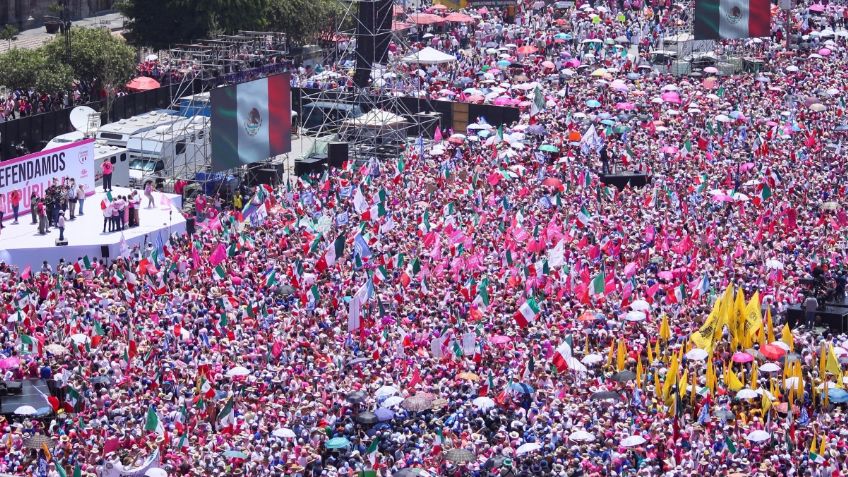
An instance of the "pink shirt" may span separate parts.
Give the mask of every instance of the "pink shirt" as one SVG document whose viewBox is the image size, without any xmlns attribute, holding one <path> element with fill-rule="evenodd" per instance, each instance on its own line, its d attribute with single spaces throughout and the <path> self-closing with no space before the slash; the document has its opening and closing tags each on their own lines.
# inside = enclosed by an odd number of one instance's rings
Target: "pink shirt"
<svg viewBox="0 0 848 477">
<path fill-rule="evenodd" d="M 104 161 L 102 164 L 102 170 L 104 175 L 107 174 L 111 174 L 113 171 L 113 166 L 110 161 Z"/>
</svg>

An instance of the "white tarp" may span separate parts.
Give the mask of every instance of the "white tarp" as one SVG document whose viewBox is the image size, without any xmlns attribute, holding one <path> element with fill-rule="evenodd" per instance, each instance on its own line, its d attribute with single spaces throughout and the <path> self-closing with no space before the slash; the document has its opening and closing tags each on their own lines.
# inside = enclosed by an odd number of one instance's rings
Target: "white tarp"
<svg viewBox="0 0 848 477">
<path fill-rule="evenodd" d="M 450 63 L 456 61 L 456 57 L 439 51 L 430 47 L 426 47 L 419 51 L 403 57 L 403 62 L 408 63 L 414 63 L 432 65 Z"/>
</svg>

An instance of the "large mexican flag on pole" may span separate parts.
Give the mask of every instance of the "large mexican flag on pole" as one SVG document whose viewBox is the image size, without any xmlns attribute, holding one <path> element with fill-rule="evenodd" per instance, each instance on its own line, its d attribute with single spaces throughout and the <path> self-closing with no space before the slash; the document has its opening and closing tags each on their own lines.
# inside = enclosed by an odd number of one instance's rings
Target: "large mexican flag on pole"
<svg viewBox="0 0 848 477">
<path fill-rule="evenodd" d="M 230 169 L 242 165 L 260 161 L 291 151 L 291 111 L 290 74 L 284 73 L 228 87 L 213 89 L 211 93 L 211 130 L 212 164 L 213 172 Z"/>
<path fill-rule="evenodd" d="M 695 0 L 694 40 L 725 39 L 734 39 L 770 36 L 771 12 L 769 0 Z"/>
</svg>

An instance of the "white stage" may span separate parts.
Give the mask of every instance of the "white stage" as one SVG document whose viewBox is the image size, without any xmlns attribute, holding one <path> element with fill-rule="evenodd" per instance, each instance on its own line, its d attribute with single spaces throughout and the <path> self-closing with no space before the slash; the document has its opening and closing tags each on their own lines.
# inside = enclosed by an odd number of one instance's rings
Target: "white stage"
<svg viewBox="0 0 848 477">
<path fill-rule="evenodd" d="M 19 224 L 15 225 L 9 220 L 3 222 L 4 227 L 0 233 L 0 261 L 23 268 L 30 266 L 34 272 L 40 269 L 42 263 L 45 259 L 54 268 L 61 258 L 71 263 L 86 255 L 92 260 L 103 258 L 101 246 L 108 246 L 110 260 L 120 256 L 121 231 L 102 233 L 104 219 L 100 204 L 106 193 L 99 191 L 85 199 L 83 216 L 77 215 L 75 220 L 66 220 L 65 237 L 69 244 L 65 246 L 56 246 L 55 242 L 59 235 L 59 229 L 52 227 L 47 235 L 39 235 L 37 225 L 31 225 L 31 216 L 29 212 L 19 217 Z M 160 237 L 163 242 L 167 241 L 169 233 L 183 233 L 186 229 L 186 221 L 180 211 L 182 201 L 180 195 L 164 194 L 172 201 L 169 210 L 161 207 L 161 193 L 154 192 L 155 208 L 145 209 L 147 200 L 143 195 L 139 215 L 140 226 L 123 230 L 124 239 L 128 247 L 143 244 L 147 235 L 147 241 L 155 245 Z M 113 197 L 130 195 L 131 189 L 115 187 L 112 192 Z"/>
</svg>

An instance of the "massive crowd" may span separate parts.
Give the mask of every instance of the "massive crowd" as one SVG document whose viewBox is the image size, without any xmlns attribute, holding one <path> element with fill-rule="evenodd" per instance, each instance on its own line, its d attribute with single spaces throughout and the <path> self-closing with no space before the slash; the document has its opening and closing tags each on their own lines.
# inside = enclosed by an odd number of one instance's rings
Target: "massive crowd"
<svg viewBox="0 0 848 477">
<path fill-rule="evenodd" d="M 705 67 L 699 76 L 672 76 L 639 66 L 643 59 L 614 53 L 617 36 L 654 35 L 667 19 L 684 19 L 685 9 L 664 5 L 623 10 L 617 3 L 578 5 L 560 11 L 521 3 L 514 25 L 489 12 L 470 52 L 456 62 L 409 74 L 434 84 L 441 75 L 470 78 L 462 87 L 482 87 L 504 53 L 523 70 L 498 73 L 503 95 L 518 101 L 524 112 L 520 122 L 495 128 L 479 117 L 464 135 L 441 129 L 433 141 L 418 141 L 393 163 L 358 164 L 247 193 L 244 208 L 234 211 L 200 200 L 198 230 L 105 262 L 88 258 L 38 270 L 0 266 L 0 289 L 8 318 L 2 339 L 6 378 L 52 377 L 62 388 L 49 416 L 23 415 L 0 423 L 0 471 L 26 475 L 120 475 L 117 468 L 161 468 L 168 475 L 324 476 L 649 475 L 845 475 L 848 428 L 842 365 L 848 353 L 847 336 L 822 325 L 811 307 L 812 327 L 788 326 L 784 311 L 805 299 L 805 282 L 814 275 L 833 278 L 838 293 L 844 293 L 846 206 L 842 141 L 845 131 L 846 43 L 835 22 L 842 10 L 823 5 L 825 22 L 817 22 L 805 4 L 792 11 L 793 29 L 809 36 L 792 50 L 768 38 L 750 47 L 766 60 L 760 72 L 723 75 Z M 599 179 L 601 168 L 647 171 L 652 181 L 644 188 L 604 186 Z M 555 41 L 560 33 L 602 40 L 591 57 L 573 41 Z M 50 445 L 32 445 L 33 437 L 47 434 Z M 517 56 L 519 44 L 538 50 Z M 651 21 L 636 29 L 634 15 Z"/>
</svg>

